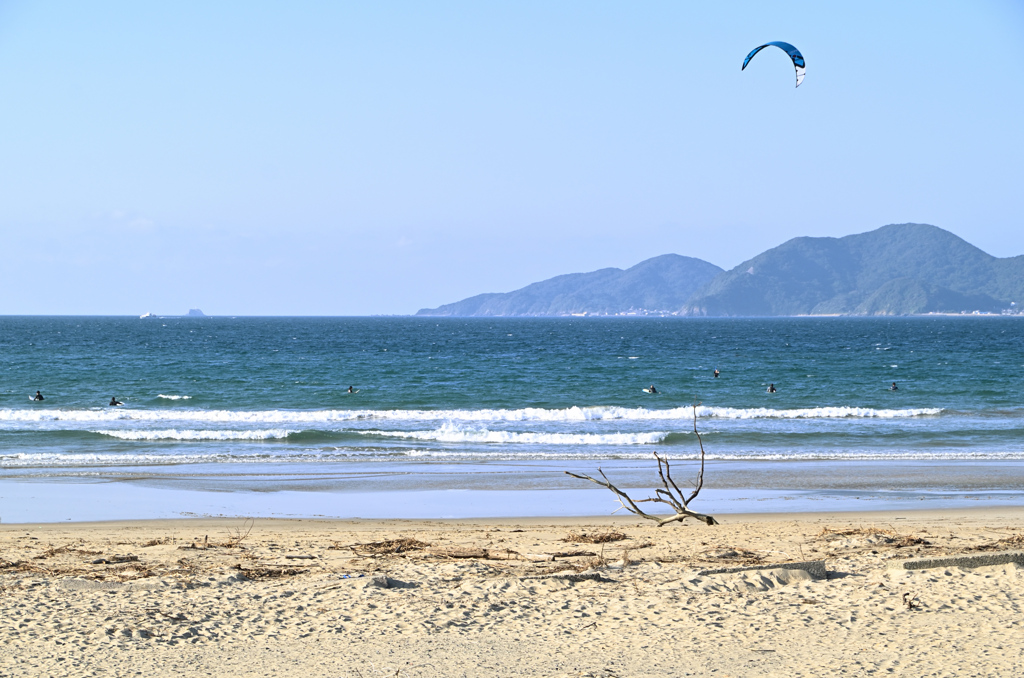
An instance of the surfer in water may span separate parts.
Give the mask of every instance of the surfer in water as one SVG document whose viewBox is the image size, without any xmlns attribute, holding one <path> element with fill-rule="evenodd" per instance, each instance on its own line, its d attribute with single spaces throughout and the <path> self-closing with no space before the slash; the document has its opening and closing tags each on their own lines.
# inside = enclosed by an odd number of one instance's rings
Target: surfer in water
<svg viewBox="0 0 1024 678">
<path fill-rule="evenodd" d="M 770 393 L 776 393 L 776 389 L 773 383 L 770 383 L 769 387 L 767 388 L 767 392 Z"/>
<path fill-rule="evenodd" d="M 716 368 L 713 373 L 715 378 L 719 378 L 720 374 L 719 370 Z"/>
<path fill-rule="evenodd" d="M 109 406 L 116 406 L 123 405 L 123 403 L 119 401 L 117 401 L 116 397 L 112 397 L 109 403 Z"/>
<path fill-rule="evenodd" d="M 32 399 L 32 400 L 37 401 L 43 401 L 44 397 L 43 396 L 39 390 L 38 389 L 35 395 Z"/>
<path fill-rule="evenodd" d="M 657 394 L 658 392 L 653 384 L 649 387 L 649 393 L 653 394 Z"/>
<path fill-rule="evenodd" d="M 889 388 L 890 391 L 895 391 L 899 390 L 898 387 L 894 381 Z"/>
<path fill-rule="evenodd" d="M 347 390 L 348 393 L 354 393 L 354 390 L 352 386 L 349 386 Z"/>
</svg>

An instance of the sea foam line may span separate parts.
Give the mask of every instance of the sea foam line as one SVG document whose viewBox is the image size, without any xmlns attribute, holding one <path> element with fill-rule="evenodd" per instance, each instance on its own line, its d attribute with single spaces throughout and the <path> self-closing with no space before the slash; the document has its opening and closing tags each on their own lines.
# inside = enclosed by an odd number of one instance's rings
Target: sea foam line
<svg viewBox="0 0 1024 678">
<path fill-rule="evenodd" d="M 399 421 L 526 422 L 530 421 L 567 422 L 613 420 L 640 421 L 687 421 L 693 417 L 693 409 L 689 407 L 665 409 L 628 408 L 612 406 L 592 407 L 575 407 L 560 409 L 531 408 L 513 409 L 447 410 L 265 410 L 259 411 L 176 409 L 53 409 L 13 408 L 0 410 L 0 422 L 117 422 L 121 421 L 210 423 L 225 424 L 326 424 L 364 420 Z M 788 409 L 712 407 L 698 406 L 697 417 L 727 419 L 773 419 L 906 418 L 936 415 L 944 412 L 942 408 L 881 409 L 842 406 Z"/>
<path fill-rule="evenodd" d="M 454 443 L 465 442 L 476 443 L 533 444 L 560 445 L 643 445 L 660 443 L 668 436 L 667 432 L 592 434 L 546 433 L 501 431 L 479 430 L 465 430 L 449 424 L 436 430 L 428 431 L 360 431 L 365 435 L 376 435 L 395 438 Z"/>
<path fill-rule="evenodd" d="M 993 461 L 1024 460 L 1024 451 L 993 452 L 956 450 L 951 452 L 875 452 L 861 451 L 784 453 L 766 452 L 706 453 L 705 460 L 710 462 L 717 461 L 872 461 L 876 462 L 899 461 Z M 602 452 L 547 452 L 531 450 L 526 452 L 511 452 L 506 448 L 489 454 L 475 451 L 470 453 L 436 450 L 411 450 L 404 453 L 407 457 L 443 460 L 489 461 L 568 460 L 652 460 L 651 451 L 637 452 L 623 451 L 610 453 Z M 671 461 L 690 462 L 699 462 L 700 454 L 670 454 L 666 455 Z"/>
<path fill-rule="evenodd" d="M 155 453 L 20 453 L 0 455 L 0 463 L 6 468 L 48 468 L 104 466 L 179 465 L 216 463 L 235 464 L 301 464 L 361 462 L 400 463 L 404 460 L 424 460 L 474 462 L 478 463 L 532 461 L 596 462 L 613 460 L 651 462 L 651 453 L 646 451 L 584 451 L 577 449 L 554 452 L 533 450 L 517 452 L 503 446 L 490 452 L 476 451 L 470 453 L 438 450 L 393 450 L 346 448 L 318 451 L 254 453 L 220 452 L 207 454 Z M 716 453 L 705 456 L 712 464 L 708 471 L 713 473 L 715 461 L 774 462 L 826 461 L 860 461 L 880 463 L 906 461 L 1024 461 L 1024 451 L 996 452 L 958 450 L 947 452 L 888 452 L 880 453 L 861 451 L 787 453 L 757 452 Z M 691 454 L 671 454 L 668 458 L 681 463 L 698 462 L 699 456 Z"/>
<path fill-rule="evenodd" d="M 214 430 L 186 430 L 167 429 L 163 430 L 102 430 L 93 432 L 124 440 L 143 441 L 170 440 L 191 441 L 212 440 L 219 441 L 242 440 L 256 440 L 279 439 L 284 438 L 299 431 L 280 429 L 240 431 Z"/>
</svg>

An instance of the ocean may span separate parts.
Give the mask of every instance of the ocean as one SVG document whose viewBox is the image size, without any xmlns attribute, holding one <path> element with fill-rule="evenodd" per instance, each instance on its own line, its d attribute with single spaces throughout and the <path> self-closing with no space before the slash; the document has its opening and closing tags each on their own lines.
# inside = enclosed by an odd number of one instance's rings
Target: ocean
<svg viewBox="0 0 1024 678">
<path fill-rule="evenodd" d="M 616 507 L 608 492 L 564 475 L 564 471 L 592 473 L 599 467 L 627 488 L 653 486 L 653 452 L 669 455 L 681 479 L 694 475 L 698 451 L 693 415 L 708 455 L 703 510 L 754 511 L 869 509 L 896 506 L 941 507 L 1024 501 L 1024 320 L 1017 317 L 935 317 L 905 318 L 779 318 L 765 319 L 579 318 L 537 319 L 366 318 L 0 317 L 0 520 L 8 522 L 215 515 L 449 517 L 608 513 Z M 45 400 L 29 400 L 38 389 Z"/>
</svg>

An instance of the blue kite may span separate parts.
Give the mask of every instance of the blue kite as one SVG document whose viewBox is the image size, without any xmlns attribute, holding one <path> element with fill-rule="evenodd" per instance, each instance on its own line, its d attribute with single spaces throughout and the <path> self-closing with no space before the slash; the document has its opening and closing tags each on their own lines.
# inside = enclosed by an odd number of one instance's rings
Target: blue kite
<svg viewBox="0 0 1024 678">
<path fill-rule="evenodd" d="M 744 60 L 741 70 L 744 70 L 752 58 L 760 51 L 766 47 L 770 46 L 774 46 L 778 47 L 787 53 L 792 60 L 796 71 L 796 87 L 799 87 L 805 75 L 805 62 L 804 58 L 798 49 L 794 46 L 788 43 L 780 41 L 773 41 L 760 46 L 751 51 Z"/>
</svg>

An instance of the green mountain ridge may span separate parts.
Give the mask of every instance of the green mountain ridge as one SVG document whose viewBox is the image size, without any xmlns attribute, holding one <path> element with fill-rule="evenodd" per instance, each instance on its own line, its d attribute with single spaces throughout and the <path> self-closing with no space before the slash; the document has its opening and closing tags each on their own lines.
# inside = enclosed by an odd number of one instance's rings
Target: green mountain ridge
<svg viewBox="0 0 1024 678">
<path fill-rule="evenodd" d="M 1024 305 L 1024 256 L 997 259 L 948 231 L 929 224 L 891 224 L 869 232 L 840 237 L 797 237 L 768 250 L 728 271 L 698 259 L 672 254 L 651 258 L 626 270 L 613 268 L 559 276 L 511 292 L 479 295 L 434 309 L 422 309 L 417 315 L 474 316 L 530 316 L 643 314 L 706 316 L 909 315 L 926 313 L 1019 312 Z"/>
<path fill-rule="evenodd" d="M 730 316 L 764 316 L 830 314 L 857 315 L 903 315 L 933 312 L 999 312 L 1024 301 L 1024 256 L 1004 259 L 995 258 L 946 230 L 923 224 L 888 225 L 870 232 L 836 238 L 798 237 L 762 253 L 714 279 L 687 302 L 687 315 Z"/>
<path fill-rule="evenodd" d="M 447 316 L 557 316 L 577 314 L 617 314 L 631 312 L 662 314 L 679 313 L 689 298 L 700 288 L 724 270 L 719 267 L 699 259 L 673 254 L 666 254 L 646 260 L 628 269 L 608 268 L 586 273 L 567 274 L 529 285 L 513 292 L 483 294 L 433 309 L 422 309 L 416 315 Z"/>
</svg>

